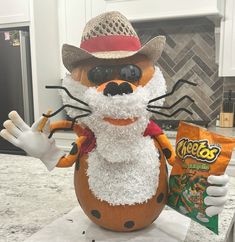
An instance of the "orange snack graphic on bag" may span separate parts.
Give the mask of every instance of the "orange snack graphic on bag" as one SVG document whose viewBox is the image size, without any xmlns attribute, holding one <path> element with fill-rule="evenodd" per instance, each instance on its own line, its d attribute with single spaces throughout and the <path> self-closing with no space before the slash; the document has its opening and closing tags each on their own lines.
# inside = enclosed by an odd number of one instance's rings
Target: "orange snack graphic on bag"
<svg viewBox="0 0 235 242">
<path fill-rule="evenodd" d="M 170 190 L 168 200 L 168 205 L 183 214 L 189 217 L 195 221 L 205 226 L 209 229 L 218 234 L 218 215 L 208 217 L 205 211 L 207 207 L 204 201 L 205 197 L 208 196 L 206 192 L 207 187 L 210 185 L 207 181 L 208 176 L 213 175 L 220 175 L 224 174 L 226 168 L 231 158 L 232 152 L 235 145 L 235 139 L 216 134 L 205 129 L 188 123 L 180 122 L 176 140 L 176 159 L 171 172 L 169 183 Z"/>
</svg>

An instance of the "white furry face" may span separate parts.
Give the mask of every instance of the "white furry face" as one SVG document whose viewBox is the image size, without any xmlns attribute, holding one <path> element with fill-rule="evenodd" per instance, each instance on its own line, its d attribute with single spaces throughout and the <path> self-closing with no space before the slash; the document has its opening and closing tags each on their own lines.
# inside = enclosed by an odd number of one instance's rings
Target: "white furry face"
<svg viewBox="0 0 235 242">
<path fill-rule="evenodd" d="M 97 141 L 97 149 L 104 158 L 111 162 L 118 162 L 135 160 L 138 157 L 131 151 L 138 142 L 138 138 L 142 137 L 145 130 L 148 124 L 149 120 L 151 114 L 146 110 L 149 100 L 165 94 L 166 90 L 165 80 L 159 68 L 156 66 L 153 78 L 144 86 L 139 86 L 133 93 L 113 96 L 105 96 L 102 92 L 98 92 L 95 87 L 87 87 L 74 80 L 68 74 L 63 81 L 63 85 L 70 91 L 73 96 L 78 98 L 87 103 L 92 113 L 90 116 L 81 119 L 81 122 L 88 126 L 95 134 Z M 108 117 L 114 119 L 137 119 L 133 124 L 122 126 L 113 125 L 103 119 Z M 61 92 L 64 104 L 69 104 L 82 107 L 80 104 L 68 97 L 66 93 Z M 83 112 L 70 108 L 66 108 L 67 114 L 71 117 L 75 117 Z M 155 105 L 163 105 L 163 100 L 159 100 Z"/>
<path fill-rule="evenodd" d="M 140 86 L 131 94 L 127 94 L 111 96 L 106 96 L 101 93 L 103 92 L 98 92 L 95 87 L 87 87 L 83 85 L 79 82 L 72 79 L 70 75 L 66 76 L 63 81 L 63 85 L 68 89 L 73 96 L 78 98 L 88 103 L 89 107 L 92 112 L 92 115 L 82 119 L 82 122 L 90 126 L 91 122 L 90 120 L 94 118 L 103 120 L 103 118 L 108 117 L 115 119 L 120 119 L 135 118 L 146 117 L 148 120 L 151 114 L 146 110 L 148 102 L 152 99 L 165 94 L 166 90 L 166 86 L 164 78 L 159 68 L 155 66 L 155 71 L 153 77 L 144 87 Z M 84 106 L 73 100 L 64 92 L 61 92 L 62 99 L 64 104 L 69 104 L 85 108 Z M 72 118 L 83 113 L 81 111 L 70 108 L 66 108 L 67 114 Z M 154 103 L 157 105 L 162 105 L 164 100 L 162 99 Z"/>
<path fill-rule="evenodd" d="M 140 86 L 132 93 L 128 94 L 112 96 L 106 96 L 101 93 L 103 92 L 98 92 L 95 87 L 87 87 L 72 79 L 69 75 L 64 78 L 63 84 L 70 92 L 74 96 L 86 102 L 93 113 L 89 116 L 81 119 L 81 121 L 89 127 L 95 134 L 97 141 L 97 148 L 103 156 L 111 162 L 129 161 L 134 158 L 129 151 L 123 153 L 124 148 L 128 149 L 128 148 L 133 141 L 142 136 L 147 126 L 151 114 L 146 110 L 149 100 L 165 94 L 166 90 L 165 80 L 159 68 L 156 66 L 153 77 L 144 87 Z M 116 119 L 129 119 L 137 118 L 137 121 L 129 125 L 123 126 L 119 126 L 113 125 L 108 122 L 103 120 L 105 117 Z M 76 106 L 82 107 L 82 105 L 71 99 L 66 93 L 61 92 L 62 99 L 64 104 L 70 104 Z M 70 108 L 66 109 L 68 115 L 73 118 L 83 113 L 81 111 Z M 117 156 L 110 155 L 110 150 L 116 150 Z M 159 100 L 157 105 L 163 105 L 163 100 Z M 131 157 L 127 157 L 129 153 Z"/>
</svg>

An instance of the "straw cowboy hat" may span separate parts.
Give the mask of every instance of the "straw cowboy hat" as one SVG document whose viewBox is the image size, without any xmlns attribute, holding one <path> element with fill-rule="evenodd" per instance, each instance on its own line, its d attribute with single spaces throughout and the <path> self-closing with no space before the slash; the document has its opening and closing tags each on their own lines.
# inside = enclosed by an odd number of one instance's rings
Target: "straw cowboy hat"
<svg viewBox="0 0 235 242">
<path fill-rule="evenodd" d="M 155 62 L 161 55 L 165 42 L 165 36 L 158 36 L 152 39 L 143 46 L 142 47 L 138 37 L 134 29 L 129 21 L 121 13 L 114 11 L 111 12 L 104 13 L 92 19 L 87 23 L 83 32 L 81 41 L 80 48 L 70 45 L 64 43 L 62 50 L 62 56 L 63 62 L 65 67 L 70 71 L 81 61 L 93 57 L 101 59 L 117 59 L 129 57 L 139 53 L 147 56 Z"/>
</svg>

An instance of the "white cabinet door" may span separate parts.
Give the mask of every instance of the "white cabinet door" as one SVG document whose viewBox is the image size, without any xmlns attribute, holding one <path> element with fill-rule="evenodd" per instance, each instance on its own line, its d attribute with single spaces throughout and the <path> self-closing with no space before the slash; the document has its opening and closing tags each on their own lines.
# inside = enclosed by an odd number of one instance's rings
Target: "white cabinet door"
<svg viewBox="0 0 235 242">
<path fill-rule="evenodd" d="M 129 20 L 133 21 L 146 20 L 172 18 L 177 18 L 207 15 L 220 15 L 223 11 L 223 0 L 196 0 L 181 0 L 179 1 L 169 0 L 114 0 L 87 0 L 86 3 L 86 12 L 87 16 L 92 17 L 97 15 L 106 11 L 119 11 L 126 16 Z"/>
<path fill-rule="evenodd" d="M 80 43 L 82 32 L 86 22 L 86 16 L 85 1 L 87 0 L 59 0 L 58 3 L 58 16 L 59 22 L 60 40 L 61 44 L 66 43 L 78 46 Z"/>
<path fill-rule="evenodd" d="M 44 113 L 50 108 L 54 111 L 58 109 L 61 105 L 61 100 L 59 95 L 57 91 L 53 90 L 45 89 L 45 85 L 60 85 L 60 52 L 58 26 L 58 21 L 57 0 L 30 0 L 30 8 L 32 17 L 30 24 L 30 34 L 31 56 L 32 73 L 33 87 L 34 105 L 34 109 L 35 121 Z M 61 118 L 63 116 L 56 116 L 55 119 Z"/>
<path fill-rule="evenodd" d="M 62 45 L 66 43 L 72 45 L 79 46 L 80 44 L 82 33 L 85 26 L 86 20 L 86 14 L 85 1 L 89 1 L 87 0 L 59 0 L 57 1 L 58 5 L 58 22 L 59 36 L 59 40 L 60 50 L 62 46 Z M 62 61 L 62 57 L 60 55 L 61 64 L 60 62 L 61 70 L 61 77 L 64 77 L 65 73 L 69 72 L 64 68 Z"/>
<path fill-rule="evenodd" d="M 221 27 L 220 52 L 219 74 L 221 76 L 235 76 L 235 1 L 233 0 L 226 0 L 225 12 L 225 16 L 221 23 Z"/>
<path fill-rule="evenodd" d="M 13 23 L 26 22 L 30 20 L 29 7 L 29 0 L 0 0 L 0 24 L 6 24 Z"/>
</svg>

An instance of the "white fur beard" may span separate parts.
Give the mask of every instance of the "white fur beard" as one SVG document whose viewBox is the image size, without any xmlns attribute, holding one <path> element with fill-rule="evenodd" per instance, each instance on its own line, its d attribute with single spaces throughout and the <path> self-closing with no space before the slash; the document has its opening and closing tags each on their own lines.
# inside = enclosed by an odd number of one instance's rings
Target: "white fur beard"
<svg viewBox="0 0 235 242">
<path fill-rule="evenodd" d="M 69 75 L 63 80 L 63 84 L 70 92 L 75 97 L 87 102 L 92 112 L 90 116 L 81 119 L 81 122 L 87 125 L 95 134 L 97 146 L 97 150 L 103 158 L 110 162 L 117 162 L 137 160 L 138 154 L 138 149 L 139 145 L 137 140 L 142 137 L 150 118 L 151 114 L 146 110 L 149 100 L 160 96 L 166 94 L 166 87 L 165 80 L 159 68 L 155 66 L 155 71 L 153 77 L 144 87 L 138 86 L 134 92 L 130 94 L 111 96 L 105 96 L 102 92 L 98 92 L 94 86 L 89 88 L 72 79 Z M 137 121 L 129 125 L 123 126 L 117 126 L 103 120 L 106 117 L 116 119 L 120 119 L 137 118 Z M 61 92 L 63 103 L 86 108 L 70 98 L 65 92 Z M 75 117 L 82 114 L 81 111 L 70 108 L 66 108 L 67 114 L 71 117 Z M 154 103 L 160 106 L 163 104 L 164 98 Z M 134 149 L 136 153 L 131 152 Z"/>
<path fill-rule="evenodd" d="M 107 202 L 112 205 L 130 205 L 147 202 L 152 196 L 154 196 L 158 187 L 160 169 L 159 154 L 154 145 L 153 140 L 149 137 L 142 137 L 137 140 L 133 141 L 130 145 L 133 149 L 132 144 L 136 142 L 136 148 L 135 148 L 129 152 L 135 157 L 135 160 L 118 163 L 111 163 L 104 159 L 96 149 L 89 154 L 88 161 L 88 167 L 87 172 L 89 187 L 93 193 L 99 200 Z M 115 156 L 116 154 L 116 150 L 114 150 L 109 152 Z M 126 152 L 124 150 L 120 153 Z"/>
<path fill-rule="evenodd" d="M 103 158 L 110 162 L 136 161 L 140 155 L 141 150 L 143 134 L 146 128 L 149 121 L 148 117 L 140 117 L 137 121 L 132 124 L 125 126 L 118 126 L 112 125 L 102 120 L 97 120 L 99 119 L 95 117 L 91 117 L 93 118 L 89 120 L 89 125 L 95 134 L 96 138 L 97 150 Z"/>
</svg>

